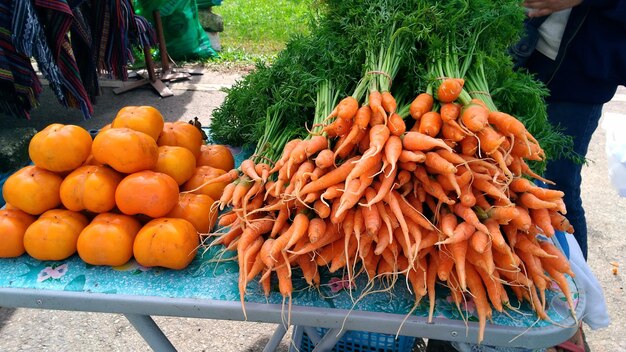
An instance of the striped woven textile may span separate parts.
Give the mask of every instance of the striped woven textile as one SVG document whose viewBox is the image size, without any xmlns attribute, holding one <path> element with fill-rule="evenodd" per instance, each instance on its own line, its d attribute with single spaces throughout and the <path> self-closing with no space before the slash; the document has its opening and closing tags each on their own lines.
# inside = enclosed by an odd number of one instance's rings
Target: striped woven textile
<svg viewBox="0 0 626 352">
<path fill-rule="evenodd" d="M 80 109 L 86 119 L 94 112 L 92 104 L 99 92 L 98 75 L 102 74 L 117 79 L 128 80 L 127 65 L 133 62 L 132 46 L 155 46 L 157 42 L 155 30 L 145 18 L 135 15 L 131 0 L 0 0 L 0 111 L 15 116 L 28 118 L 30 110 L 38 105 L 38 96 L 43 89 L 30 62 L 31 57 L 36 60 L 40 71 L 49 82 L 51 88 L 62 106 Z"/>
<path fill-rule="evenodd" d="M 39 21 L 44 26 L 48 44 L 51 49 L 56 63 L 64 79 L 63 86 L 65 98 L 65 102 L 69 107 L 76 108 L 80 108 L 85 118 L 90 118 L 93 112 L 93 108 L 87 92 L 83 84 L 70 42 L 69 31 L 74 21 L 73 12 L 66 0 L 34 0 L 35 9 L 37 10 Z M 17 1 L 13 0 L 16 3 L 26 2 L 23 0 Z"/>
<path fill-rule="evenodd" d="M 37 78 L 29 59 L 27 56 L 18 52 L 13 45 L 11 34 L 12 6 L 10 1 L 0 1 L 0 111 L 4 113 L 23 118 L 30 118 L 29 111 L 38 105 L 38 97 L 42 90 L 41 84 Z"/>
</svg>

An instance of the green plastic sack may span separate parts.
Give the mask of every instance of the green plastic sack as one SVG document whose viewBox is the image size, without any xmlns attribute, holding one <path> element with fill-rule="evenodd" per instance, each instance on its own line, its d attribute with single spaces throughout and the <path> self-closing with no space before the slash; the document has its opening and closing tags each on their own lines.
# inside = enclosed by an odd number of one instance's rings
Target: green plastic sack
<svg viewBox="0 0 626 352">
<path fill-rule="evenodd" d="M 223 0 L 197 0 L 197 5 L 199 9 L 205 9 L 210 7 L 217 6 L 221 5 L 222 1 Z"/>
<path fill-rule="evenodd" d="M 198 18 L 198 10 L 196 0 L 135 0 L 135 9 L 136 13 L 148 19 L 154 24 L 153 11 L 158 9 L 160 11 L 168 54 L 174 59 L 207 58 L 217 56 L 216 52 L 212 49 L 210 41 L 206 33 L 203 29 Z"/>
</svg>

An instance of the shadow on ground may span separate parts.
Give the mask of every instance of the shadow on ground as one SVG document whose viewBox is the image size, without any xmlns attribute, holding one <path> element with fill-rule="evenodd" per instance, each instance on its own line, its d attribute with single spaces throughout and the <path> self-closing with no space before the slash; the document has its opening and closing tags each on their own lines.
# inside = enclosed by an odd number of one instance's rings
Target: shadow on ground
<svg viewBox="0 0 626 352">
<path fill-rule="evenodd" d="M 250 346 L 244 350 L 242 351 L 245 352 L 262 352 L 269 341 L 269 337 L 265 337 L 257 340 Z M 287 344 L 283 341 L 278 347 L 275 351 L 278 352 L 287 352 L 288 348 Z"/>
<path fill-rule="evenodd" d="M 2 329 L 7 323 L 15 312 L 17 310 L 14 308 L 8 308 L 0 307 L 0 332 Z"/>
<path fill-rule="evenodd" d="M 31 111 L 30 120 L 22 119 L 11 116 L 0 114 L 0 128 L 33 127 L 39 130 L 52 123 L 71 124 L 79 125 L 86 129 L 98 129 L 111 122 L 122 107 L 132 105 L 148 105 L 153 106 L 161 112 L 166 121 L 189 120 L 196 116 L 201 117 L 205 114 L 209 114 L 221 101 L 215 94 L 197 91 L 174 90 L 174 96 L 162 98 L 148 85 L 119 95 L 114 94 L 112 88 L 102 88 L 101 94 L 97 97 L 92 118 L 85 120 L 79 109 L 69 109 L 62 106 L 50 89 L 46 87 L 39 100 L 41 106 Z"/>
</svg>

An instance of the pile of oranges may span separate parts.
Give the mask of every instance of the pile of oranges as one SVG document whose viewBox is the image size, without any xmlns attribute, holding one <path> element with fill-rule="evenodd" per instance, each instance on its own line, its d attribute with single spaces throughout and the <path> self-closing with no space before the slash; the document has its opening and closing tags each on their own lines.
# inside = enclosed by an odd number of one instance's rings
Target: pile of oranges
<svg viewBox="0 0 626 352">
<path fill-rule="evenodd" d="M 2 190 L 7 205 L 0 213 L 0 258 L 18 257 L 25 253 L 39 260 L 63 260 L 77 252 L 81 259 L 90 264 L 115 266 L 124 264 L 134 256 L 138 263 L 145 266 L 159 266 L 174 269 L 184 269 L 195 256 L 202 234 L 208 233 L 215 223 L 217 214 L 213 204 L 221 195 L 226 183 L 216 182 L 204 185 L 207 181 L 224 174 L 234 167 L 234 157 L 226 146 L 204 144 L 201 130 L 186 122 L 165 122 L 159 110 L 148 106 L 129 106 L 121 109 L 113 121 L 102 128 L 94 138 L 83 128 L 73 125 L 51 124 L 34 136 L 29 143 L 29 155 L 33 165 L 24 167 L 8 177 Z"/>
</svg>

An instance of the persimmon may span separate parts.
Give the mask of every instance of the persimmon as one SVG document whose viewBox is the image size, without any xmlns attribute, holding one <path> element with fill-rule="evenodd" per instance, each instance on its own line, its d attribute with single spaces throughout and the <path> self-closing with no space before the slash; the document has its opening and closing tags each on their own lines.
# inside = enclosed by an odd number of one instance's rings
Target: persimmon
<svg viewBox="0 0 626 352">
<path fill-rule="evenodd" d="M 207 181 L 220 176 L 226 173 L 226 171 L 208 166 L 201 166 L 196 168 L 194 175 L 181 187 L 185 191 L 194 191 L 192 193 L 209 195 L 213 199 L 219 199 L 221 196 L 224 189 L 228 183 L 226 182 L 216 182 L 208 185 L 204 185 Z"/>
<path fill-rule="evenodd" d="M 180 194 L 178 203 L 170 212 L 166 217 L 177 218 L 181 218 L 187 220 L 192 223 L 197 231 L 201 233 L 208 233 L 213 227 L 217 218 L 217 208 L 212 207 L 214 200 L 208 196 L 203 194 L 183 193 L 185 194 Z"/>
<path fill-rule="evenodd" d="M 92 149 L 93 156 L 98 162 L 106 164 L 110 166 L 117 171 L 124 173 L 131 173 L 155 168 L 158 158 L 158 148 L 154 139 L 150 136 L 144 133 L 127 128 L 112 128 L 101 132 L 94 138 Z"/>
<path fill-rule="evenodd" d="M 235 164 L 234 158 L 232 153 L 230 149 L 223 145 L 201 145 L 201 152 L 200 156 L 197 161 L 197 166 L 209 166 L 227 171 L 233 169 Z"/>
<path fill-rule="evenodd" d="M 78 211 L 87 210 L 96 213 L 101 213 L 109 211 L 115 207 L 115 191 L 122 177 L 118 172 L 106 166 L 87 165 L 80 167 L 67 176 L 63 181 L 60 188 L 60 195 L 63 205 L 69 210 Z"/>
<path fill-rule="evenodd" d="M 148 134 L 150 136 L 156 141 L 163 129 L 164 123 L 162 114 L 155 108 L 151 106 L 126 106 L 119 110 L 111 125 L 112 128 L 128 128 Z"/>
<path fill-rule="evenodd" d="M 29 155 L 34 164 L 39 167 L 56 172 L 70 171 L 82 165 L 90 154 L 92 143 L 92 138 L 88 131 L 75 125 L 51 124 L 36 134 L 31 140 L 29 144 Z"/>
<path fill-rule="evenodd" d="M 14 209 L 2 209 L 0 212 L 0 258 L 8 258 L 21 256 L 25 251 L 23 240 L 26 229 L 37 219 L 33 216 L 28 214 L 20 210 Z"/>
<path fill-rule="evenodd" d="M 27 213 L 34 215 L 38 215 L 43 213 L 48 210 L 55 208 L 61 204 L 59 192 L 63 179 L 55 173 L 33 165 L 29 165 L 19 170 L 7 178 L 2 190 L 4 199 L 13 206 Z"/>
<path fill-rule="evenodd" d="M 203 141 L 202 135 L 198 128 L 188 123 L 181 121 L 175 122 L 166 122 L 160 135 L 157 141 L 158 145 L 162 146 L 166 145 L 171 146 L 179 146 L 187 148 L 193 153 L 196 158 L 200 157 L 200 152 Z"/>
<path fill-rule="evenodd" d="M 178 185 L 181 185 L 191 178 L 195 172 L 196 164 L 196 160 L 193 154 L 187 148 L 176 146 L 160 146 L 158 149 L 159 153 L 157 163 L 154 171 L 164 173 L 174 178 Z"/>
<path fill-rule="evenodd" d="M 34 222 L 28 227 L 24 235 L 24 246 L 27 253 L 32 257 L 39 260 L 62 260 L 68 258 L 76 252 L 77 246 L 77 242 L 79 235 L 88 223 L 87 218 L 80 213 L 68 210 L 58 209 L 53 209 L 44 213 Z"/>
<path fill-rule="evenodd" d="M 178 203 L 178 198 L 179 192 L 178 185 L 173 178 L 163 173 L 146 170 L 126 176 L 119 184 L 115 192 L 115 198 L 117 206 L 121 212 L 128 215 L 143 214 L 153 218 L 162 217 L 169 213 L 174 206 Z"/>
<path fill-rule="evenodd" d="M 133 244 L 136 235 L 141 228 L 140 222 L 132 216 L 121 214 L 103 213 L 97 215 L 83 230 L 78 237 L 77 246 L 77 251 L 82 260 L 88 264 L 97 265 L 119 266 L 124 264 L 130 260 L 133 254 Z"/>
<path fill-rule="evenodd" d="M 144 225 L 135 238 L 133 249 L 134 257 L 141 266 L 152 267 L 156 266 L 178 270 L 186 268 L 194 258 L 200 243 L 199 237 L 193 225 L 188 221 L 184 219 L 170 218 L 159 218 L 151 221 Z"/>
</svg>

